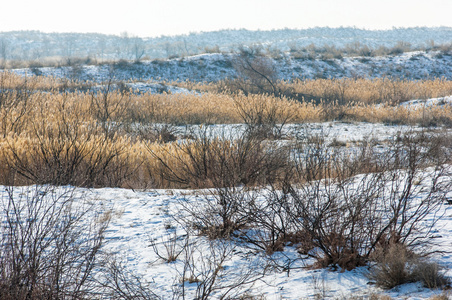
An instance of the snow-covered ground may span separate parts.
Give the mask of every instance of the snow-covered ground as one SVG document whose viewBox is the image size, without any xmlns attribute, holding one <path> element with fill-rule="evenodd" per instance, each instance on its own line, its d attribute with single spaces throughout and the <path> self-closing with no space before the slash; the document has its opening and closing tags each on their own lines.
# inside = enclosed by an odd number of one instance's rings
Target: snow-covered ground
<svg viewBox="0 0 452 300">
<path fill-rule="evenodd" d="M 309 299 L 322 297 L 329 299 L 344 299 L 373 294 L 383 294 L 398 299 L 426 299 L 434 295 L 441 294 L 441 290 L 431 290 L 424 288 L 418 283 L 406 284 L 387 291 L 382 290 L 371 284 L 366 276 L 367 267 L 361 267 L 351 271 L 344 271 L 328 269 L 312 269 L 307 267 L 315 261 L 311 259 L 301 259 L 295 248 L 286 247 L 284 252 L 275 252 L 271 258 L 281 264 L 286 264 L 292 259 L 290 271 L 263 270 L 267 257 L 262 252 L 254 252 L 242 245 L 229 241 L 210 241 L 204 237 L 194 236 L 188 237 L 182 222 L 187 217 L 182 207 L 187 203 L 201 203 L 211 193 L 206 190 L 134 190 L 115 188 L 83 189 L 78 188 L 74 191 L 85 200 L 97 203 L 100 209 L 112 212 L 112 218 L 106 233 L 106 243 L 103 250 L 114 254 L 127 270 L 149 284 L 149 288 L 165 299 L 171 299 L 181 288 L 182 275 L 189 279 L 191 274 L 207 273 L 221 263 L 221 272 L 228 274 L 217 279 L 218 285 L 226 286 L 240 280 L 248 280 L 251 284 L 245 284 L 249 294 L 262 296 L 266 299 Z M 312 133 L 326 134 L 327 138 L 350 142 L 370 138 L 386 140 L 392 137 L 398 132 L 411 129 L 407 127 L 360 123 L 322 123 L 304 125 L 302 130 L 294 125 L 287 127 L 288 132 L 299 132 L 307 128 Z M 443 203 L 437 215 L 429 215 L 427 221 L 439 215 L 444 217 L 432 228 L 435 233 L 435 245 L 431 250 L 446 251 L 432 257 L 447 269 L 447 276 L 452 277 L 452 206 Z M 163 259 L 168 255 L 168 247 L 174 246 L 176 254 L 185 246 L 188 245 L 198 270 L 184 270 L 185 251 L 173 262 L 167 262 Z M 197 287 L 196 282 L 185 281 L 187 299 L 192 299 Z M 212 130 L 240 130 L 240 125 L 228 125 L 223 128 L 217 124 Z M 1 187 L 0 199 L 7 197 L 4 187 Z M 224 261 L 220 260 L 221 249 L 227 254 Z M 248 275 L 249 269 L 257 272 Z M 219 296 L 224 289 L 213 295 Z M 15 190 L 20 194 L 22 187 Z M 243 293 L 244 289 L 236 292 Z"/>
<path fill-rule="evenodd" d="M 439 106 L 444 106 L 449 105 L 447 106 L 452 106 L 452 96 L 448 96 L 444 97 L 434 98 L 424 100 L 420 99 L 412 100 L 401 103 L 402 106 L 413 108 L 415 109 L 424 107 Z"/>
<path fill-rule="evenodd" d="M 297 59 L 287 54 L 282 59 L 272 59 L 278 74 L 278 78 L 286 80 L 320 78 L 348 78 L 352 77 L 373 78 L 387 77 L 414 80 L 438 78 L 452 79 L 452 56 L 440 54 L 437 50 L 425 52 L 418 51 L 379 57 L 347 57 L 340 59 L 330 59 L 326 60 L 316 59 Z M 199 82 L 215 82 L 227 78 L 232 78 L 237 75 L 232 63 L 234 54 L 214 54 L 204 54 L 183 58 L 164 60 L 143 61 L 139 63 L 122 64 L 114 66 L 110 65 L 67 67 L 54 68 L 16 69 L 12 71 L 22 75 L 35 73 L 50 76 L 63 77 L 98 82 L 102 82 L 114 77 L 115 80 L 140 82 L 186 81 Z"/>
<path fill-rule="evenodd" d="M 405 125 L 387 125 L 379 123 L 351 122 L 346 122 L 332 121 L 334 122 L 315 123 L 287 124 L 282 127 L 281 134 L 283 138 L 301 138 L 308 135 L 322 137 L 327 145 L 336 142 L 340 142 L 344 144 L 352 144 L 356 142 L 369 141 L 373 140 L 382 142 L 395 138 L 398 134 L 413 130 L 418 131 L 423 129 L 422 127 Z M 214 137 L 219 137 L 223 136 L 227 138 L 238 136 L 246 130 L 246 125 L 242 124 L 214 124 L 212 125 L 204 125 L 200 127 L 199 125 L 175 126 L 171 127 L 175 134 L 181 137 L 191 134 L 200 135 L 203 131 Z"/>
<path fill-rule="evenodd" d="M 198 201 L 197 191 L 168 190 L 136 191 L 120 189 L 95 189 L 90 191 L 90 197 L 97 199 L 118 212 L 112 220 L 107 237 L 109 249 L 118 252 L 132 272 L 151 282 L 155 292 L 171 299 L 173 285 L 178 285 L 183 266 L 182 259 L 172 263 L 167 263 L 157 257 L 151 245 L 154 240 L 157 248 L 164 253 L 164 245 L 170 238 L 174 231 L 181 235 L 184 231 L 177 223 L 177 213 L 179 204 L 184 201 Z M 317 295 L 339 299 L 352 296 L 369 295 L 373 293 L 385 294 L 397 299 L 426 299 L 436 294 L 441 294 L 441 291 L 425 289 L 419 284 L 407 284 L 388 291 L 384 291 L 369 284 L 366 276 L 367 268 L 363 267 L 350 271 L 341 272 L 328 269 L 313 270 L 305 267 L 314 262 L 310 260 L 298 260 L 289 272 L 270 272 L 255 282 L 251 290 L 254 295 L 263 295 L 267 299 L 311 299 Z M 443 251 L 452 251 L 452 205 L 443 205 L 440 212 L 445 214 L 442 221 L 437 224 L 435 228 L 439 234 L 436 243 L 441 244 L 437 247 Z M 235 246 L 233 253 L 222 266 L 233 274 L 235 270 L 242 271 L 244 266 L 258 269 L 264 258 L 259 254 L 243 257 L 243 250 L 239 246 Z M 448 269 L 447 275 L 452 277 L 452 256 L 450 252 L 436 256 L 440 264 Z M 209 251 L 208 242 L 203 238 L 198 238 L 197 242 L 204 259 L 211 259 Z M 288 247 L 283 256 L 296 257 L 296 251 Z M 187 289 L 191 292 L 195 289 L 196 284 L 186 284 Z M 234 276 L 222 279 L 228 281 L 234 281 Z M 274 257 L 281 256 L 278 252 Z M 199 252 L 196 257 L 200 257 Z"/>
</svg>

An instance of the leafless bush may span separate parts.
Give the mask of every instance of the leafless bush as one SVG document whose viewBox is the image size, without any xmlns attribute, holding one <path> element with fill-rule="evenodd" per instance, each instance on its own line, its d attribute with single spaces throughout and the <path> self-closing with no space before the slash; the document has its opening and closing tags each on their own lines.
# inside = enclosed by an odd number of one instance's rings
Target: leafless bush
<svg viewBox="0 0 452 300">
<path fill-rule="evenodd" d="M 120 91 L 119 94 L 112 91 L 113 87 L 113 79 L 114 73 L 111 73 L 105 89 L 101 92 L 96 94 L 94 93 L 91 94 L 90 108 L 90 112 L 99 123 L 105 132 L 106 136 L 112 136 L 117 131 L 118 123 L 120 116 L 124 115 L 128 107 L 128 103 L 130 103 L 130 91 Z"/>
<path fill-rule="evenodd" d="M 207 236 L 211 239 L 228 238 L 236 231 L 245 228 L 248 224 L 250 215 L 246 213 L 244 207 L 254 201 L 255 195 L 243 185 L 261 185 L 273 182 L 278 182 L 290 168 L 288 162 L 288 154 L 287 149 L 274 148 L 270 145 L 264 146 L 261 141 L 250 137 L 246 134 L 231 141 L 227 139 L 210 136 L 204 131 L 197 139 L 191 142 L 178 144 L 177 148 L 180 152 L 175 152 L 174 157 L 179 164 L 179 169 L 174 169 L 178 165 L 156 155 L 162 166 L 162 175 L 170 181 L 175 181 L 197 187 L 206 187 L 210 188 L 206 195 L 195 202 L 185 201 L 180 202 L 184 211 L 190 216 L 189 223 L 195 228 L 197 232 Z"/>
<path fill-rule="evenodd" d="M 294 170 L 291 175 L 292 182 L 301 183 L 315 181 L 327 178 L 331 179 L 338 178 L 341 180 L 345 180 L 359 174 L 364 174 L 382 170 L 383 166 L 377 163 L 379 155 L 376 151 L 376 142 L 372 140 L 364 140 L 358 143 L 353 148 L 344 148 L 344 144 L 333 139 L 331 143 L 327 142 L 328 135 L 324 132 L 317 134 L 313 134 L 308 131 L 300 133 L 293 145 L 291 161 L 293 162 Z"/>
<path fill-rule="evenodd" d="M 295 145 L 291 152 L 293 156 L 283 176 L 266 182 L 274 185 L 270 190 L 260 193 L 226 184 L 225 176 L 205 198 L 195 203 L 182 202 L 184 209 L 190 215 L 193 228 L 213 239 L 220 238 L 239 237 L 270 255 L 277 251 L 282 251 L 287 244 L 297 245 L 300 253 L 317 258 L 317 266 L 322 267 L 333 265 L 345 269 L 350 269 L 366 264 L 372 255 L 379 247 L 386 248 L 395 243 L 414 249 L 428 243 L 431 229 L 438 219 L 429 220 L 428 227 L 425 222 L 428 215 L 437 212 L 451 187 L 450 174 L 445 164 L 448 160 L 449 146 L 442 135 L 420 132 L 409 132 L 395 138 L 385 151 L 377 150 L 371 142 L 363 142 L 360 147 L 351 149 L 332 148 L 327 146 L 322 136 L 306 136 Z"/>
<path fill-rule="evenodd" d="M 124 265 L 114 258 L 111 258 L 104 263 L 98 276 L 97 283 L 99 284 L 102 297 L 108 297 L 108 299 L 135 300 L 153 300 L 160 299 L 162 298 L 152 291 L 152 288 L 149 283 L 142 281 L 139 276 L 131 273 Z"/>
<path fill-rule="evenodd" d="M 158 243 L 154 240 L 151 241 L 151 245 L 155 254 L 162 260 L 169 263 L 176 261 L 180 255 L 181 255 L 185 248 L 185 243 L 183 244 L 179 243 L 179 238 L 175 230 L 174 233 L 170 236 Z M 167 235 L 170 235 L 169 231 Z"/>
<path fill-rule="evenodd" d="M 94 295 L 97 290 L 96 284 L 92 281 L 93 270 L 98 266 L 99 252 L 102 245 L 104 232 L 109 222 L 109 215 L 101 212 L 95 212 L 93 205 L 85 203 L 83 199 L 76 199 L 72 190 L 58 189 L 48 187 L 37 186 L 30 188 L 23 188 L 15 190 L 9 186 L 2 192 L 0 218 L 1 222 L 0 259 L 0 299 L 87 299 Z"/>
<path fill-rule="evenodd" d="M 208 244 L 198 244 L 191 242 L 186 249 L 183 268 L 179 271 L 182 282 L 180 289 L 177 294 L 184 299 L 190 295 L 194 299 L 210 299 L 214 296 L 223 299 L 239 299 L 240 295 L 247 294 L 254 283 L 265 275 L 265 265 L 258 264 L 249 261 L 236 271 L 226 265 L 230 262 L 236 246 L 229 241 L 221 240 L 210 241 Z M 196 284 L 196 291 L 189 290 L 187 283 Z"/>
<path fill-rule="evenodd" d="M 287 99 L 281 99 L 256 96 L 251 96 L 248 98 L 238 97 L 234 99 L 234 105 L 243 122 L 246 126 L 247 134 L 257 139 L 281 139 L 283 136 L 283 129 L 286 124 L 292 121 L 294 117 L 294 111 L 291 111 L 289 107 L 283 104 Z"/>
<path fill-rule="evenodd" d="M 9 74 L 1 72 L 0 77 L 0 134 L 4 139 L 8 134 L 15 133 L 20 134 L 28 122 L 26 122 L 26 117 L 32 108 L 31 101 L 36 99 L 36 95 L 33 94 L 34 84 L 33 80 L 25 80 L 20 85 L 13 89 L 11 89 L 12 82 L 9 81 L 15 80 Z"/>
<path fill-rule="evenodd" d="M 243 207 L 254 201 L 255 195 L 251 192 L 246 191 L 246 189 L 239 187 L 221 187 L 212 190 L 195 202 L 183 201 L 181 203 L 183 210 L 188 216 L 185 222 L 186 227 L 194 229 L 199 233 L 206 236 L 210 239 L 228 239 L 237 231 L 247 227 L 251 218 L 244 212 Z"/>
<path fill-rule="evenodd" d="M 289 190 L 294 199 L 295 211 L 295 220 L 299 220 L 299 226 L 308 233 L 321 253 L 320 263 L 324 265 L 337 264 L 343 268 L 352 268 L 365 262 L 378 245 L 388 245 L 392 243 L 399 243 L 411 247 L 415 247 L 425 243 L 431 228 L 420 224 L 429 214 L 438 210 L 450 187 L 447 168 L 431 159 L 430 154 L 437 145 L 434 137 L 429 137 L 430 143 L 424 142 L 427 137 L 422 134 L 408 133 L 391 149 L 375 158 L 372 162 L 376 171 L 351 178 L 339 176 L 332 177 L 330 166 L 338 163 L 338 155 L 323 157 L 328 167 L 324 170 L 324 162 L 319 159 L 310 165 L 311 169 L 320 174 L 325 170 L 324 180 L 310 181 L 298 188 Z M 434 164 L 435 169 L 427 173 L 423 169 Z M 432 227 L 436 219 L 430 225 Z"/>
<path fill-rule="evenodd" d="M 437 212 L 451 187 L 450 174 L 444 163 L 448 152 L 443 143 L 443 137 L 431 134 L 410 132 L 397 138 L 387 151 L 376 152 L 368 143 L 360 149 L 346 150 L 332 149 L 326 146 L 322 137 L 305 139 L 292 150 L 296 173 L 293 177 L 287 176 L 281 190 L 275 188 L 265 195 L 263 202 L 251 201 L 244 205 L 246 214 L 249 218 L 248 227 L 253 228 L 250 235 L 243 233 L 250 242 L 271 254 L 275 251 L 281 251 L 287 243 L 298 244 L 301 253 L 317 258 L 317 267 L 336 266 L 345 269 L 351 269 L 367 263 L 371 255 L 380 247 L 386 248 L 395 243 L 414 249 L 430 242 L 431 229 L 440 217 L 429 220 L 428 227 L 425 222 L 428 215 Z M 300 235 L 306 238 L 301 240 Z"/>
<path fill-rule="evenodd" d="M 240 237 L 264 252 L 268 255 L 272 255 L 275 251 L 283 251 L 286 244 L 299 244 L 303 239 L 299 232 L 295 232 L 291 219 L 290 210 L 290 196 L 284 193 L 281 193 L 275 189 L 258 196 L 265 197 L 265 201 L 256 201 L 256 199 L 247 202 L 243 201 L 240 207 L 242 214 L 248 217 L 248 227 L 252 229 L 249 232 L 245 229 Z"/>
</svg>

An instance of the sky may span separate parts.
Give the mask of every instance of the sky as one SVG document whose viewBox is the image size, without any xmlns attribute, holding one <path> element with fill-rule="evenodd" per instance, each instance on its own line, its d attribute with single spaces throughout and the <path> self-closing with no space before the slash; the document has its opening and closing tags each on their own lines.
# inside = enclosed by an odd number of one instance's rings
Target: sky
<svg viewBox="0 0 452 300">
<path fill-rule="evenodd" d="M 452 26 L 452 0 L 380 0 L 376 1 L 354 0 L 232 0 L 225 1 L 205 0 L 90 0 L 1 0 L 0 31 L 31 30 L 38 30 L 46 32 L 96 32 L 118 35 L 126 31 L 130 35 L 144 37 L 155 37 L 163 35 L 187 34 L 194 32 L 233 29 L 266 30 L 287 28 L 298 29 L 327 26 L 332 27 L 356 27 L 366 29 L 390 29 L 394 27 L 439 26 Z"/>
</svg>

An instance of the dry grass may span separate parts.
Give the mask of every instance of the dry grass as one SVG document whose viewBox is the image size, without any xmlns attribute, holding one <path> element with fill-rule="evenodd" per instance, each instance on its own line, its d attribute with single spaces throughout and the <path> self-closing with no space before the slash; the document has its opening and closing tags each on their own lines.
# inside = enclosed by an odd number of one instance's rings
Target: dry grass
<svg viewBox="0 0 452 300">
<path fill-rule="evenodd" d="M 386 78 L 364 79 L 347 78 L 345 79 L 300 79 L 293 81 L 281 81 L 277 84 L 281 90 L 288 91 L 291 97 L 305 100 L 309 102 L 313 99 L 318 102 L 322 99 L 328 102 L 337 101 L 341 104 L 353 103 L 368 104 L 376 104 L 383 103 L 393 105 L 412 99 L 426 99 L 452 95 L 452 81 L 441 79 L 412 81 Z M 187 82 L 179 84 L 187 88 L 211 92 L 221 90 L 226 84 L 221 81 L 217 83 L 204 84 L 200 83 L 195 84 Z"/>
<path fill-rule="evenodd" d="M 145 160 L 149 170 L 159 185 L 170 187 L 207 188 L 218 187 L 228 187 L 240 185 L 260 185 L 275 181 L 283 177 L 288 168 L 288 153 L 287 149 L 270 145 L 257 138 L 251 137 L 246 133 L 235 138 L 217 137 L 208 132 L 203 132 L 193 137 L 193 140 L 176 143 L 159 144 L 155 143 L 147 146 L 148 152 L 151 156 Z"/>
<path fill-rule="evenodd" d="M 446 292 L 440 295 L 436 295 L 429 298 L 429 300 L 450 300 L 452 297 L 451 293 L 450 292 Z"/>
<path fill-rule="evenodd" d="M 387 103 L 395 104 L 412 99 L 422 99 L 433 98 L 450 95 L 452 94 L 452 82 L 447 80 L 440 79 L 430 80 L 411 81 L 407 80 L 394 80 L 386 78 L 378 79 L 353 79 L 326 79 L 304 80 L 298 80 L 292 83 L 288 82 L 282 83 L 294 89 L 294 93 L 309 95 L 319 98 L 330 100 L 337 100 L 342 104 L 353 102 L 358 103 L 370 104 Z"/>
<path fill-rule="evenodd" d="M 245 95 L 241 93 L 215 92 L 215 85 L 204 85 L 185 82 L 193 88 L 211 90 L 202 94 L 136 94 L 125 91 L 104 91 L 96 94 L 82 91 L 87 83 L 82 83 L 41 76 L 22 77 L 11 73 L 5 72 L 0 74 L 0 181 L 4 184 L 12 180 L 17 184 L 27 184 L 31 182 L 52 183 L 65 183 L 96 186 L 107 185 L 134 187 L 152 186 L 163 186 L 168 183 L 162 177 L 161 166 L 153 153 L 173 163 L 171 169 L 180 169 L 174 159 L 180 149 L 167 142 L 176 139 L 170 128 L 154 129 L 155 124 L 166 124 L 170 126 L 188 124 L 220 124 L 245 123 L 250 129 L 249 133 L 264 138 L 281 138 L 281 124 L 291 123 L 314 122 L 336 119 L 399 124 L 422 124 L 426 125 L 451 124 L 452 107 L 432 107 L 416 110 L 393 105 L 393 101 L 398 101 L 394 95 L 406 95 L 401 98 L 434 97 L 452 93 L 452 82 L 441 80 L 417 82 L 391 81 L 387 79 L 373 80 L 330 80 L 298 81 L 294 83 L 279 83 L 290 87 L 295 93 L 311 94 L 317 97 L 339 97 L 337 101 L 298 101 L 289 96 L 276 97 L 269 95 Z M 354 99 L 356 102 L 344 101 L 339 99 Z M 81 90 L 69 92 L 68 87 Z M 382 105 L 371 104 L 386 101 Z"/>
<path fill-rule="evenodd" d="M 433 289 L 449 287 L 450 281 L 445 275 L 440 266 L 436 263 L 421 258 L 411 251 L 405 246 L 400 244 L 393 244 L 385 251 L 378 251 L 373 255 L 377 263 L 371 270 L 369 274 L 369 278 L 375 281 L 378 286 L 389 289 L 402 284 L 410 282 L 421 282 L 426 288 Z"/>
</svg>

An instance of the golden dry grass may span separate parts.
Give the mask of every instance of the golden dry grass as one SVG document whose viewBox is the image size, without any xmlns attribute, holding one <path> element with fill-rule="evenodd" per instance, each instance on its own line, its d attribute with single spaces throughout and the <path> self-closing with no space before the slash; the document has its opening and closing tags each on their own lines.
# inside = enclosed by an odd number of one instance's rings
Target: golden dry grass
<svg viewBox="0 0 452 300">
<path fill-rule="evenodd" d="M 25 184 L 36 181 L 36 176 L 42 175 L 41 181 L 46 182 L 50 176 L 55 178 L 66 172 L 75 172 L 79 178 L 75 183 L 90 185 L 112 185 L 127 186 L 164 185 L 164 179 L 158 176 L 161 167 L 152 152 L 157 153 L 178 169 L 173 153 L 178 150 L 171 144 L 160 144 L 153 140 L 146 140 L 133 129 L 158 123 L 166 123 L 175 125 L 188 124 L 223 124 L 232 123 L 269 124 L 315 122 L 334 119 L 402 124 L 432 124 L 451 123 L 452 107 L 431 107 L 420 109 L 411 109 L 393 104 L 403 98 L 425 98 L 452 94 L 452 83 L 444 80 L 415 82 L 382 80 L 316 80 L 281 83 L 290 86 L 296 92 L 315 95 L 325 98 L 333 95 L 346 95 L 344 99 L 355 99 L 344 104 L 339 101 L 304 102 L 267 95 L 245 95 L 240 93 L 214 92 L 215 85 L 192 84 L 192 87 L 212 91 L 199 94 L 137 94 L 116 91 L 107 93 L 69 92 L 60 90 L 68 86 L 68 82 L 50 77 L 33 76 L 25 78 L 11 73 L 0 73 L 0 180 L 3 185 L 14 176 L 15 184 Z M 92 172 L 106 178 L 92 182 Z M 78 82 L 69 82 L 72 87 L 80 86 Z M 115 172 L 114 176 L 104 172 Z M 60 173 L 54 171 L 59 167 Z"/>
<path fill-rule="evenodd" d="M 294 81 L 281 81 L 277 83 L 281 91 L 287 91 L 296 97 L 305 95 L 307 99 L 311 98 L 318 99 L 322 99 L 326 102 L 337 101 L 342 104 L 349 103 L 376 104 L 383 103 L 391 105 L 395 105 L 403 101 L 415 99 L 426 99 L 452 95 L 452 81 L 443 79 L 425 80 L 404 80 L 387 78 L 365 79 L 346 78 L 344 79 L 298 79 Z M 179 85 L 191 89 L 195 89 L 201 91 L 212 92 L 224 89 L 224 86 L 228 86 L 227 81 L 221 81 L 217 83 L 194 83 L 188 82 L 178 83 L 174 82 L 168 84 Z"/>
<path fill-rule="evenodd" d="M 298 80 L 292 83 L 283 83 L 283 85 L 293 88 L 295 93 L 310 95 L 324 99 L 341 101 L 345 103 L 353 102 L 357 103 L 372 104 L 384 103 L 389 104 L 394 104 L 413 99 L 422 99 L 433 98 L 450 95 L 452 94 L 452 82 L 444 79 L 426 80 L 413 81 L 405 80 L 394 80 L 386 78 L 372 79 L 352 79 L 327 79 L 305 80 Z"/>
</svg>

